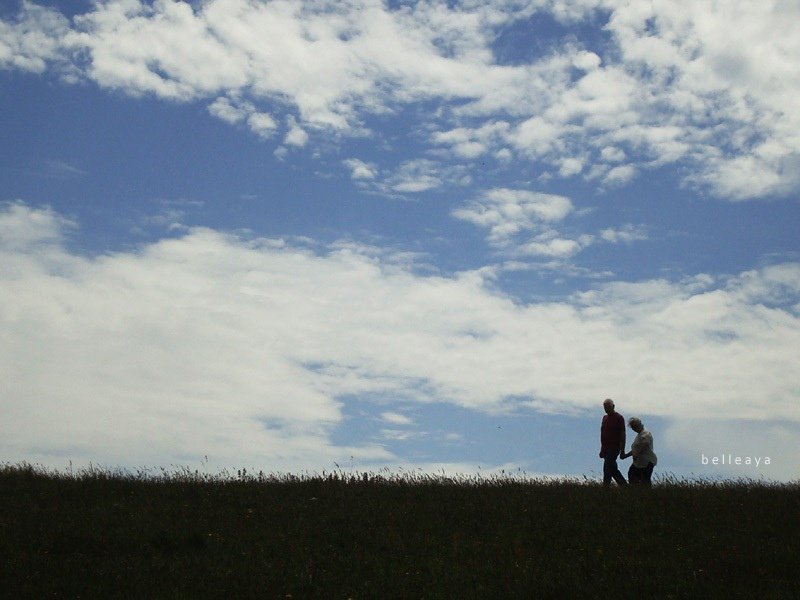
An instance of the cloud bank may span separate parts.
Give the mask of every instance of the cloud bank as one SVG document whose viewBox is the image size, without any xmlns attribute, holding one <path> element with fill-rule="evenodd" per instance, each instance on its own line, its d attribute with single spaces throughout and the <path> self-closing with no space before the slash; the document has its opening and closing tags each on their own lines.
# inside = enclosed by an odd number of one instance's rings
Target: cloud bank
<svg viewBox="0 0 800 600">
<path fill-rule="evenodd" d="M 349 397 L 380 404 L 384 422 L 402 426 L 406 419 L 393 403 L 444 402 L 486 413 L 510 410 L 581 412 L 610 395 L 637 413 L 685 419 L 743 419 L 800 422 L 797 349 L 800 345 L 800 264 L 784 263 L 725 277 L 701 275 L 679 281 L 614 282 L 586 290 L 560 302 L 518 303 L 494 288 L 489 269 L 452 275 L 419 274 L 407 258 L 345 242 L 330 246 L 300 245 L 276 239 L 250 239 L 200 227 L 131 251 L 89 257 L 69 251 L 67 242 L 78 225 L 47 209 L 16 202 L 0 210 L 0 376 L 4 383 L 0 445 L 4 457 L 54 462 L 64 456 L 121 465 L 185 463 L 209 454 L 223 464 L 285 469 L 320 469 L 353 457 L 376 464 L 400 460 L 379 443 L 342 447 L 332 441 Z"/>
</svg>

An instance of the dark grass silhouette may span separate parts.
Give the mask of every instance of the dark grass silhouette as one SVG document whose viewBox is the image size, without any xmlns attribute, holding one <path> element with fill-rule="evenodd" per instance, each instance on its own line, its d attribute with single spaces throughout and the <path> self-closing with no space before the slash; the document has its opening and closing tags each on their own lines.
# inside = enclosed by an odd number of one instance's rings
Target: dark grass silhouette
<svg viewBox="0 0 800 600">
<path fill-rule="evenodd" d="M 743 480 L 730 482 L 688 481 L 662 476 L 651 489 L 606 489 L 594 482 L 376 474 L 270 475 L 245 473 L 210 475 L 187 471 L 133 474 L 92 469 L 75 474 L 56 473 L 26 465 L 0 467 L 0 591 L 7 598 L 485 598 L 489 597 L 692 598 L 800 598 L 800 484 L 781 485 Z"/>
</svg>

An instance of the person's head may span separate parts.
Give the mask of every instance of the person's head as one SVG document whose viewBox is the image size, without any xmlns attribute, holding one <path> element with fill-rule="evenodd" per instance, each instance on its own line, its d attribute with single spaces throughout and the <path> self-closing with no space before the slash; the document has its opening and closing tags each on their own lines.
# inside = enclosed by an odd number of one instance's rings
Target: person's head
<svg viewBox="0 0 800 600">
<path fill-rule="evenodd" d="M 642 422 L 639 418 L 635 417 L 631 417 L 628 421 L 628 425 L 629 425 L 631 429 L 637 433 L 640 433 L 644 429 Z"/>
<path fill-rule="evenodd" d="M 613 400 L 609 399 L 607 399 L 603 402 L 603 406 L 606 413 L 610 415 L 614 413 L 614 405 L 615 407 Z"/>
</svg>

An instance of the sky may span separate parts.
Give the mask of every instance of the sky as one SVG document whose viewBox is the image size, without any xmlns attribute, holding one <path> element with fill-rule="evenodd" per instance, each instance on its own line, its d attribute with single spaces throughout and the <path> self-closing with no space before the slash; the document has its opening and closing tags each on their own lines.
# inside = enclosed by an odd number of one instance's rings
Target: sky
<svg viewBox="0 0 800 600">
<path fill-rule="evenodd" d="M 682 477 L 800 479 L 800 38 L 797 0 L 485 0 L 389 2 L 375 0 L 5 1 L 0 9 L 0 461 L 66 467 L 233 469 L 316 473 L 333 470 L 597 477 L 602 400 L 613 398 L 620 414 L 640 417 L 653 436 L 659 471 Z"/>
</svg>

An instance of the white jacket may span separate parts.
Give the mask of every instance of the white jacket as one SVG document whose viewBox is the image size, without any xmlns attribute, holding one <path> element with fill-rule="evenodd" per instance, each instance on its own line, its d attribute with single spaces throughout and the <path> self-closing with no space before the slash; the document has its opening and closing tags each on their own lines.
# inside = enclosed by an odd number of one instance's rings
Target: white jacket
<svg viewBox="0 0 800 600">
<path fill-rule="evenodd" d="M 652 434 L 648 431 L 644 429 L 638 433 L 631 446 L 631 450 L 633 453 L 633 465 L 638 468 L 646 468 L 649 463 L 657 464 L 657 457 L 653 450 L 653 439 Z"/>
</svg>

